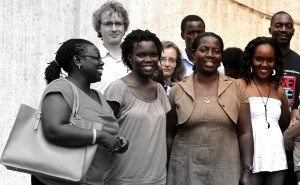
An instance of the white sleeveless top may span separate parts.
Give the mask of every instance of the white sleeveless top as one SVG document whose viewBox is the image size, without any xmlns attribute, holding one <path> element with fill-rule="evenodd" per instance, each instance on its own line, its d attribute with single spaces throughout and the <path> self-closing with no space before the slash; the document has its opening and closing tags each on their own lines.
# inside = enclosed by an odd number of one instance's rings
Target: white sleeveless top
<svg viewBox="0 0 300 185">
<path fill-rule="evenodd" d="M 281 112 L 281 106 L 282 104 L 280 100 L 272 98 L 268 98 L 268 103 L 266 97 L 263 97 L 265 103 L 267 103 L 267 120 L 270 124 L 269 130 L 267 127 L 268 125 L 266 121 L 264 104 L 261 97 L 249 97 L 250 105 L 253 134 L 254 142 L 254 158 L 253 156 L 254 173 L 261 172 L 270 172 L 282 170 L 287 169 L 287 164 L 282 133 L 278 123 L 280 118 Z"/>
</svg>

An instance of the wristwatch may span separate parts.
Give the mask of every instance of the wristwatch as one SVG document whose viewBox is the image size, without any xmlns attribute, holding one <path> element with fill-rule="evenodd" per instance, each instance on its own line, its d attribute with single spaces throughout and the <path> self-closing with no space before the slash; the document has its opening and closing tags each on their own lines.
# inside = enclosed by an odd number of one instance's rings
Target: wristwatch
<svg viewBox="0 0 300 185">
<path fill-rule="evenodd" d="M 252 173 L 254 168 L 253 165 L 243 165 L 241 170 L 242 170 L 243 173 L 246 169 L 247 170 Z"/>
</svg>

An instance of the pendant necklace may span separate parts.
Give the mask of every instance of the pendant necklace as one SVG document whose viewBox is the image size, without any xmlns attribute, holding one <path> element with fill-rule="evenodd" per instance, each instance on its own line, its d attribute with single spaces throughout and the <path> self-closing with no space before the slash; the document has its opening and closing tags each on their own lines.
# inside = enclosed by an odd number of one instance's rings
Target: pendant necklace
<svg viewBox="0 0 300 185">
<path fill-rule="evenodd" d="M 267 125 L 267 129 L 271 128 L 270 127 L 270 124 L 267 120 L 267 105 L 271 89 L 271 85 L 270 83 L 270 88 L 268 93 L 268 97 L 267 98 L 266 103 L 265 103 L 262 95 L 258 87 L 258 86 L 254 80 L 253 81 L 259 93 L 264 105 L 265 111 L 265 118 Z"/>
<path fill-rule="evenodd" d="M 201 91 L 205 98 L 205 103 L 208 104 L 210 103 L 210 99 L 208 97 L 210 97 L 214 89 L 215 88 L 212 88 L 209 95 L 207 96 L 205 94 L 201 86 L 200 85 L 199 81 L 197 79 L 198 85 L 199 86 Z"/>
</svg>

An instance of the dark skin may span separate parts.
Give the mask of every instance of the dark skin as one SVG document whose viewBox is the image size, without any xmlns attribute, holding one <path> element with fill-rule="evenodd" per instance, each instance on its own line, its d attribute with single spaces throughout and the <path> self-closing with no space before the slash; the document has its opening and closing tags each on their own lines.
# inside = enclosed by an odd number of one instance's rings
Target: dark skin
<svg viewBox="0 0 300 185">
<path fill-rule="evenodd" d="M 271 25 L 269 29 L 269 33 L 273 36 L 271 37 L 275 39 L 279 42 L 283 55 L 284 55 L 288 53 L 290 49 L 290 42 L 294 34 L 295 29 L 294 28 L 294 24 L 292 19 L 289 15 L 284 13 L 281 13 L 276 15 L 271 23 Z"/>
<path fill-rule="evenodd" d="M 42 113 L 43 131 L 47 140 L 55 144 L 67 147 L 80 147 L 84 146 L 91 145 L 93 136 L 92 130 L 88 129 L 82 129 L 68 124 L 72 111 L 70 107 L 63 97 L 61 93 L 49 93 L 44 99 L 42 103 Z M 90 56 L 97 56 L 99 53 L 98 49 L 94 46 L 88 46 L 85 50 L 85 54 L 90 55 L 89 57 L 74 56 L 73 58 L 72 69 L 69 73 L 67 79 L 73 83 L 89 96 L 101 105 L 101 100 L 96 92 L 90 89 L 90 83 L 98 81 L 101 79 L 101 73 L 96 71 L 102 69 L 103 69 L 103 61 L 99 60 L 96 58 Z M 128 141 L 122 137 L 121 142 L 113 135 L 105 131 L 97 130 L 96 144 L 99 144 L 104 146 L 112 152 L 120 152 L 122 149 L 122 144 Z M 78 66 L 82 66 L 80 70 Z"/>
<path fill-rule="evenodd" d="M 211 96 L 217 96 L 218 80 L 218 74 L 217 69 L 222 59 L 221 46 L 220 42 L 216 38 L 212 36 L 204 36 L 201 40 L 197 50 L 193 52 L 196 60 L 196 73 L 194 77 L 194 89 L 195 97 L 204 97 L 204 93 L 207 97 L 211 91 Z M 243 165 L 251 165 L 253 157 L 253 139 L 249 104 L 241 104 L 239 112 L 239 116 L 237 122 L 237 132 L 238 136 L 241 161 Z M 172 110 L 168 113 L 167 120 L 167 143 L 168 157 L 169 157 L 174 138 L 177 132 L 180 127 L 177 127 L 177 122 L 176 107 L 172 107 Z M 252 185 L 251 172 L 247 170 L 241 173 L 240 182 L 241 185 Z M 202 87 L 202 91 L 200 90 L 199 85 Z M 212 91 L 211 89 L 216 89 Z"/>
<path fill-rule="evenodd" d="M 269 29 L 269 33 L 273 36 L 271 37 L 274 38 L 279 42 L 283 55 L 286 55 L 290 50 L 290 42 L 295 32 L 293 20 L 288 14 L 284 13 L 281 13 L 276 15 L 271 23 L 271 25 Z M 285 146 L 287 150 L 292 150 L 293 146 L 293 138 L 300 135 L 299 132 L 300 134 L 300 129 L 297 124 L 295 126 L 291 127 L 289 127 L 284 134 L 284 136 Z M 294 109 L 291 114 L 291 119 L 292 121 L 291 125 L 294 125 L 295 121 L 299 119 L 300 114 L 298 109 Z M 300 181 L 300 171 L 295 172 L 298 181 Z"/>
<path fill-rule="evenodd" d="M 158 56 L 157 49 L 153 41 L 142 41 L 137 43 L 132 50 L 132 53 L 128 54 L 128 59 L 132 64 L 132 72 L 128 75 L 120 79 L 125 82 L 130 89 L 131 92 L 140 98 L 146 101 L 154 101 L 157 97 L 157 86 L 156 82 L 151 79 L 153 73 L 158 62 Z M 120 107 L 119 103 L 115 102 L 107 101 L 113 110 L 115 115 L 119 114 Z"/>
<path fill-rule="evenodd" d="M 185 48 L 188 57 L 190 61 L 194 62 L 194 54 L 192 48 L 192 44 L 197 35 L 198 34 L 204 32 L 205 32 L 205 27 L 201 21 L 189 21 L 191 22 L 187 22 L 185 26 L 184 32 L 181 32 L 181 36 L 184 41 L 185 39 L 186 46 L 186 50 Z"/>
</svg>

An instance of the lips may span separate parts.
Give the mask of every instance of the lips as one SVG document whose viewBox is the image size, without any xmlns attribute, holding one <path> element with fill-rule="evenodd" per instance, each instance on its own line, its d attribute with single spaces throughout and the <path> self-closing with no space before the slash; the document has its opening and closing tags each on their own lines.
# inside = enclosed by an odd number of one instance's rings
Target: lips
<svg viewBox="0 0 300 185">
<path fill-rule="evenodd" d="M 142 68 L 148 71 L 152 70 L 153 68 L 152 64 L 151 66 L 142 66 Z"/>
</svg>

